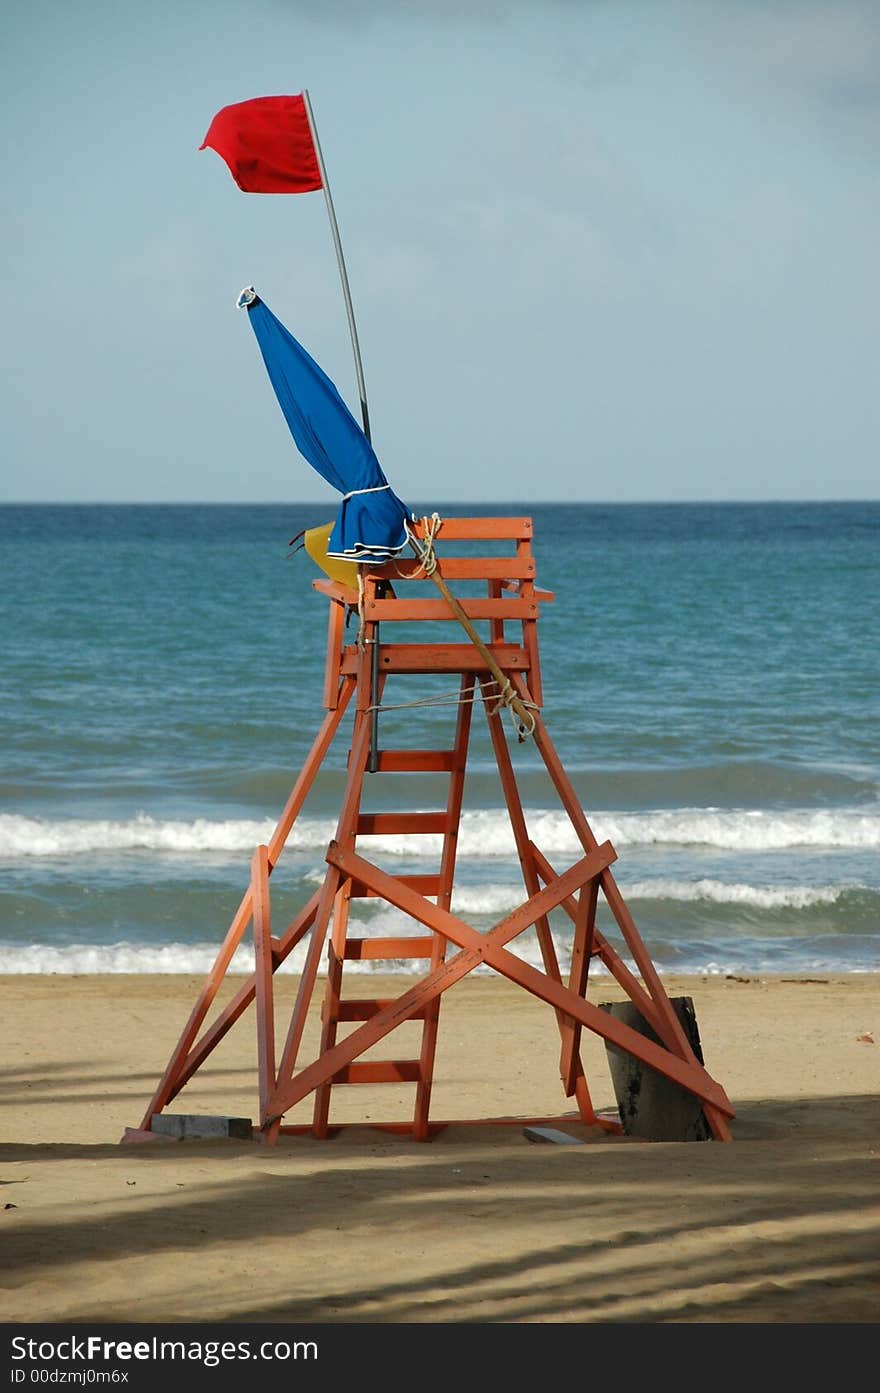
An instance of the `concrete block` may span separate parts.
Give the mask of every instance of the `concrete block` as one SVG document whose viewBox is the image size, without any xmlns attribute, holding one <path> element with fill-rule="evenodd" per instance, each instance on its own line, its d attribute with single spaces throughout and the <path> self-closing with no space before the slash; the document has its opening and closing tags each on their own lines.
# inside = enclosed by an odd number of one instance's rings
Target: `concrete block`
<svg viewBox="0 0 880 1393">
<path fill-rule="evenodd" d="M 712 1138 L 700 1100 L 677 1084 L 606 1040 L 606 1052 L 624 1134 L 652 1141 L 704 1141 Z M 656 1043 L 662 1043 L 633 1003 L 628 1001 L 600 1004 L 602 1009 Z M 678 997 L 670 999 L 698 1061 L 704 1063 L 693 1002 L 691 997 Z"/>
<path fill-rule="evenodd" d="M 163 1113 L 152 1116 L 151 1127 L 154 1133 L 179 1140 L 190 1139 L 224 1139 L 251 1140 L 253 1135 L 253 1124 L 251 1119 L 221 1116 L 174 1114 Z"/>
<path fill-rule="evenodd" d="M 554 1128 L 539 1126 L 525 1126 L 522 1133 L 529 1141 L 533 1142 L 563 1144 L 583 1144 L 582 1139 Z"/>
</svg>

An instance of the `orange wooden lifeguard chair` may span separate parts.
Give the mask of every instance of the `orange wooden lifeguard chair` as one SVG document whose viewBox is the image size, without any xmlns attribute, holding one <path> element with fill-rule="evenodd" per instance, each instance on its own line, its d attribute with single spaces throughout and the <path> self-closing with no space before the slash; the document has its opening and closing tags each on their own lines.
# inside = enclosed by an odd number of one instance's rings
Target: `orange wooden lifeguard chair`
<svg viewBox="0 0 880 1393">
<path fill-rule="evenodd" d="M 482 964 L 553 1006 L 560 1036 L 560 1071 L 564 1096 L 575 1099 L 579 1120 L 620 1132 L 620 1124 L 595 1113 L 579 1051 L 584 1027 L 627 1052 L 698 1099 L 714 1139 L 729 1140 L 730 1100 L 698 1060 L 611 874 L 616 854 L 609 842 L 598 843 L 541 718 L 542 690 L 537 634 L 539 606 L 553 596 L 536 588 L 531 521 L 525 517 L 438 519 L 413 526 L 415 558 L 359 569 L 357 588 L 331 578 L 312 582 L 330 601 L 324 691 L 325 717 L 268 845 L 258 846 L 252 859 L 251 881 L 140 1126 L 123 1140 L 147 1139 L 160 1115 L 252 1002 L 256 1004 L 260 1136 L 271 1145 L 282 1133 L 310 1132 L 321 1139 L 337 1129 L 330 1118 L 332 1089 L 342 1085 L 412 1082 L 416 1093 L 411 1120 L 368 1123 L 426 1140 L 442 1125 L 429 1116 L 442 994 Z M 450 911 L 474 702 L 483 706 L 524 880 L 524 902 L 484 934 Z M 270 878 L 351 701 L 355 701 L 347 781 L 335 835 L 327 847 L 324 882 L 279 936 L 271 933 Z M 387 682 L 399 673 L 457 675 L 458 693 L 454 740 L 445 749 L 379 749 L 375 726 Z M 518 738 L 532 738 L 581 846 L 582 856 L 560 872 L 530 838 L 502 715 L 510 707 L 519 725 Z M 362 809 L 367 773 L 443 773 L 449 775 L 446 805 L 437 812 L 370 812 Z M 375 834 L 441 835 L 440 867 L 431 875 L 394 875 L 374 864 L 362 844 Z M 342 991 L 345 963 L 363 959 L 421 961 L 425 974 L 394 1000 L 354 998 Z M 426 930 L 415 937 L 354 937 L 349 932 L 349 900 L 359 896 L 380 897 Z M 601 960 L 661 1042 L 657 1043 L 586 999 L 592 959 Z M 283 1048 L 277 1058 L 275 972 L 307 934 L 311 938 Z M 470 642 L 386 642 L 378 627 L 398 622 L 419 626 L 454 618 L 465 624 Z M 223 980 L 250 924 L 253 929 L 254 969 L 212 1024 L 204 1026 Z M 422 1022 L 418 1058 L 363 1060 L 364 1053 L 409 1020 Z M 328 955 L 317 1058 L 303 1064 L 298 1056 L 326 945 Z M 560 908 L 574 925 L 567 981 L 561 974 L 548 916 Z M 639 975 L 632 972 L 596 925 L 600 893 L 606 902 Z M 506 947 L 534 925 L 545 970 L 534 969 Z M 313 1123 L 287 1127 L 284 1114 L 314 1094 Z M 481 582 L 486 589 L 477 599 L 453 596 L 446 582 Z M 356 609 L 361 623 L 357 643 L 345 642 L 345 617 Z M 432 579 L 442 590 L 439 598 L 424 593 Z M 472 554 L 450 554 L 457 542 Z M 475 626 L 489 625 L 485 641 Z"/>
</svg>

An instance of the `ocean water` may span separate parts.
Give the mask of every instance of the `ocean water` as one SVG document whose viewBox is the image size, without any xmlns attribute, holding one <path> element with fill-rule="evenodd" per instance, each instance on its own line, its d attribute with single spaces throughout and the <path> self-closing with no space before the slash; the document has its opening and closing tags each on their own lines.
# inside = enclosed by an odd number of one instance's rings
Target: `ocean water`
<svg viewBox="0 0 880 1393">
<path fill-rule="evenodd" d="M 598 838 L 610 838 L 619 854 L 614 874 L 660 973 L 814 974 L 880 971 L 880 503 L 532 506 L 514 501 L 483 507 L 432 502 L 410 506 L 447 515 L 528 514 L 534 519 L 539 585 L 556 593 L 540 619 L 545 721 Z M 318 572 L 304 552 L 288 556 L 288 539 L 335 514 L 335 497 L 325 506 L 7 506 L 0 509 L 0 733 L 0 973 L 203 972 L 208 968 L 247 885 L 252 852 L 271 832 L 321 720 L 327 601 L 311 589 Z M 488 929 L 525 897 L 483 719 L 476 711 L 453 909 L 479 929 Z M 290 921 L 320 880 L 344 785 L 348 717 L 272 878 L 273 929 Z M 578 844 L 531 741 L 520 744 L 508 729 L 531 836 L 558 869 L 579 858 Z M 381 745 L 449 746 L 456 710 L 441 701 L 382 714 Z M 445 776 L 372 776 L 367 779 L 364 807 L 442 807 Z M 432 870 L 439 840 L 371 838 L 369 854 L 395 872 Z M 357 900 L 352 932 L 372 934 L 416 929 L 375 900 Z M 387 702 L 444 698 L 450 681 L 412 677 L 386 692 Z M 552 925 L 565 964 L 569 921 L 554 914 Z M 538 965 L 534 935 L 524 935 L 515 950 Z M 253 952 L 247 937 L 233 967 L 248 972 Z M 301 967 L 303 946 L 281 970 Z M 613 923 L 603 910 L 599 922 L 613 940 Z"/>
</svg>

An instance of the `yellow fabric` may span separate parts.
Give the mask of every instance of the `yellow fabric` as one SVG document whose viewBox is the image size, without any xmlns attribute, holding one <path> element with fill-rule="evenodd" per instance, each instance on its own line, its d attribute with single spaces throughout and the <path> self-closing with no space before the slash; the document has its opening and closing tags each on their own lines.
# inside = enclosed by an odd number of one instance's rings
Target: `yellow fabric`
<svg viewBox="0 0 880 1393">
<path fill-rule="evenodd" d="M 304 546 L 311 558 L 331 579 L 356 589 L 358 582 L 358 568 L 356 562 L 327 557 L 327 545 L 335 523 L 331 522 L 308 530 L 304 534 Z"/>
</svg>

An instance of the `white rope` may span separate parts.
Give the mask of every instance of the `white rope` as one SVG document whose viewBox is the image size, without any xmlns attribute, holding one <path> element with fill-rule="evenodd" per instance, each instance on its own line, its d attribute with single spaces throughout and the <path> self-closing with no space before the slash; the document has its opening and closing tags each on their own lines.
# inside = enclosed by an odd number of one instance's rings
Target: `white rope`
<svg viewBox="0 0 880 1393">
<path fill-rule="evenodd" d="M 498 713 L 502 707 L 509 707 L 512 700 L 516 694 L 508 678 L 501 688 L 493 706 L 489 712 L 490 716 Z M 492 685 L 498 686 L 497 680 Z"/>
<path fill-rule="evenodd" d="M 385 703 L 367 707 L 367 711 L 380 711 L 399 710 L 432 705 L 468 704 L 476 701 L 479 697 L 475 685 L 469 688 L 470 694 L 464 697 L 458 689 L 453 692 L 439 694 L 435 696 L 421 698 L 395 704 Z M 498 686 L 497 682 L 493 681 L 485 684 L 487 686 Z"/>
<path fill-rule="evenodd" d="M 429 697 L 418 698 L 408 702 L 375 704 L 367 707 L 367 712 L 380 711 L 401 710 L 434 705 L 457 705 L 473 703 L 481 697 L 485 702 L 490 716 L 498 713 L 503 706 L 509 707 L 511 698 L 517 695 L 508 679 L 502 688 L 496 679 L 482 681 L 479 694 L 475 686 L 469 689 L 471 695 L 463 696 L 458 690 Z M 535 722 L 533 717 L 531 728 L 523 726 L 517 721 L 517 730 L 531 735 L 535 728 Z M 520 698 L 523 706 L 535 711 L 540 710 L 536 703 Z M 497 696 L 490 689 L 501 688 Z M 495 702 L 494 706 L 490 710 L 488 702 Z"/>
<path fill-rule="evenodd" d="M 390 484 L 386 483 L 385 485 L 353 490 L 343 495 L 342 502 L 358 495 L 372 493 L 390 489 Z"/>
<path fill-rule="evenodd" d="M 356 641 L 358 650 L 363 653 L 366 646 L 365 637 L 366 623 L 364 611 L 365 587 L 362 571 L 358 566 L 357 576 L 358 586 L 358 602 L 357 606 L 359 621 Z"/>
<path fill-rule="evenodd" d="M 499 687 L 497 680 L 482 683 L 486 704 L 487 716 L 498 715 L 503 707 L 511 709 L 513 701 L 518 695 L 510 680 L 506 678 L 497 697 L 493 697 L 487 690 L 491 687 Z M 540 711 L 538 704 L 523 697 L 518 697 L 521 706 L 528 709 L 529 720 L 527 724 L 520 720 L 516 712 L 511 710 L 519 743 L 523 743 L 526 735 L 533 736 L 536 728 L 536 717 L 531 713 Z M 494 701 L 494 705 L 489 706 L 489 701 Z"/>
<path fill-rule="evenodd" d="M 412 544 L 419 554 L 419 566 L 411 574 L 414 578 L 421 572 L 426 577 L 433 575 L 437 568 L 438 563 L 434 549 L 434 541 L 442 525 L 442 519 L 438 513 L 434 512 L 429 519 L 426 515 L 422 519 L 423 530 L 425 534 L 424 541 L 420 541 L 413 531 L 405 524 L 407 533 Z M 403 578 L 408 578 L 397 568 L 397 574 Z"/>
</svg>

